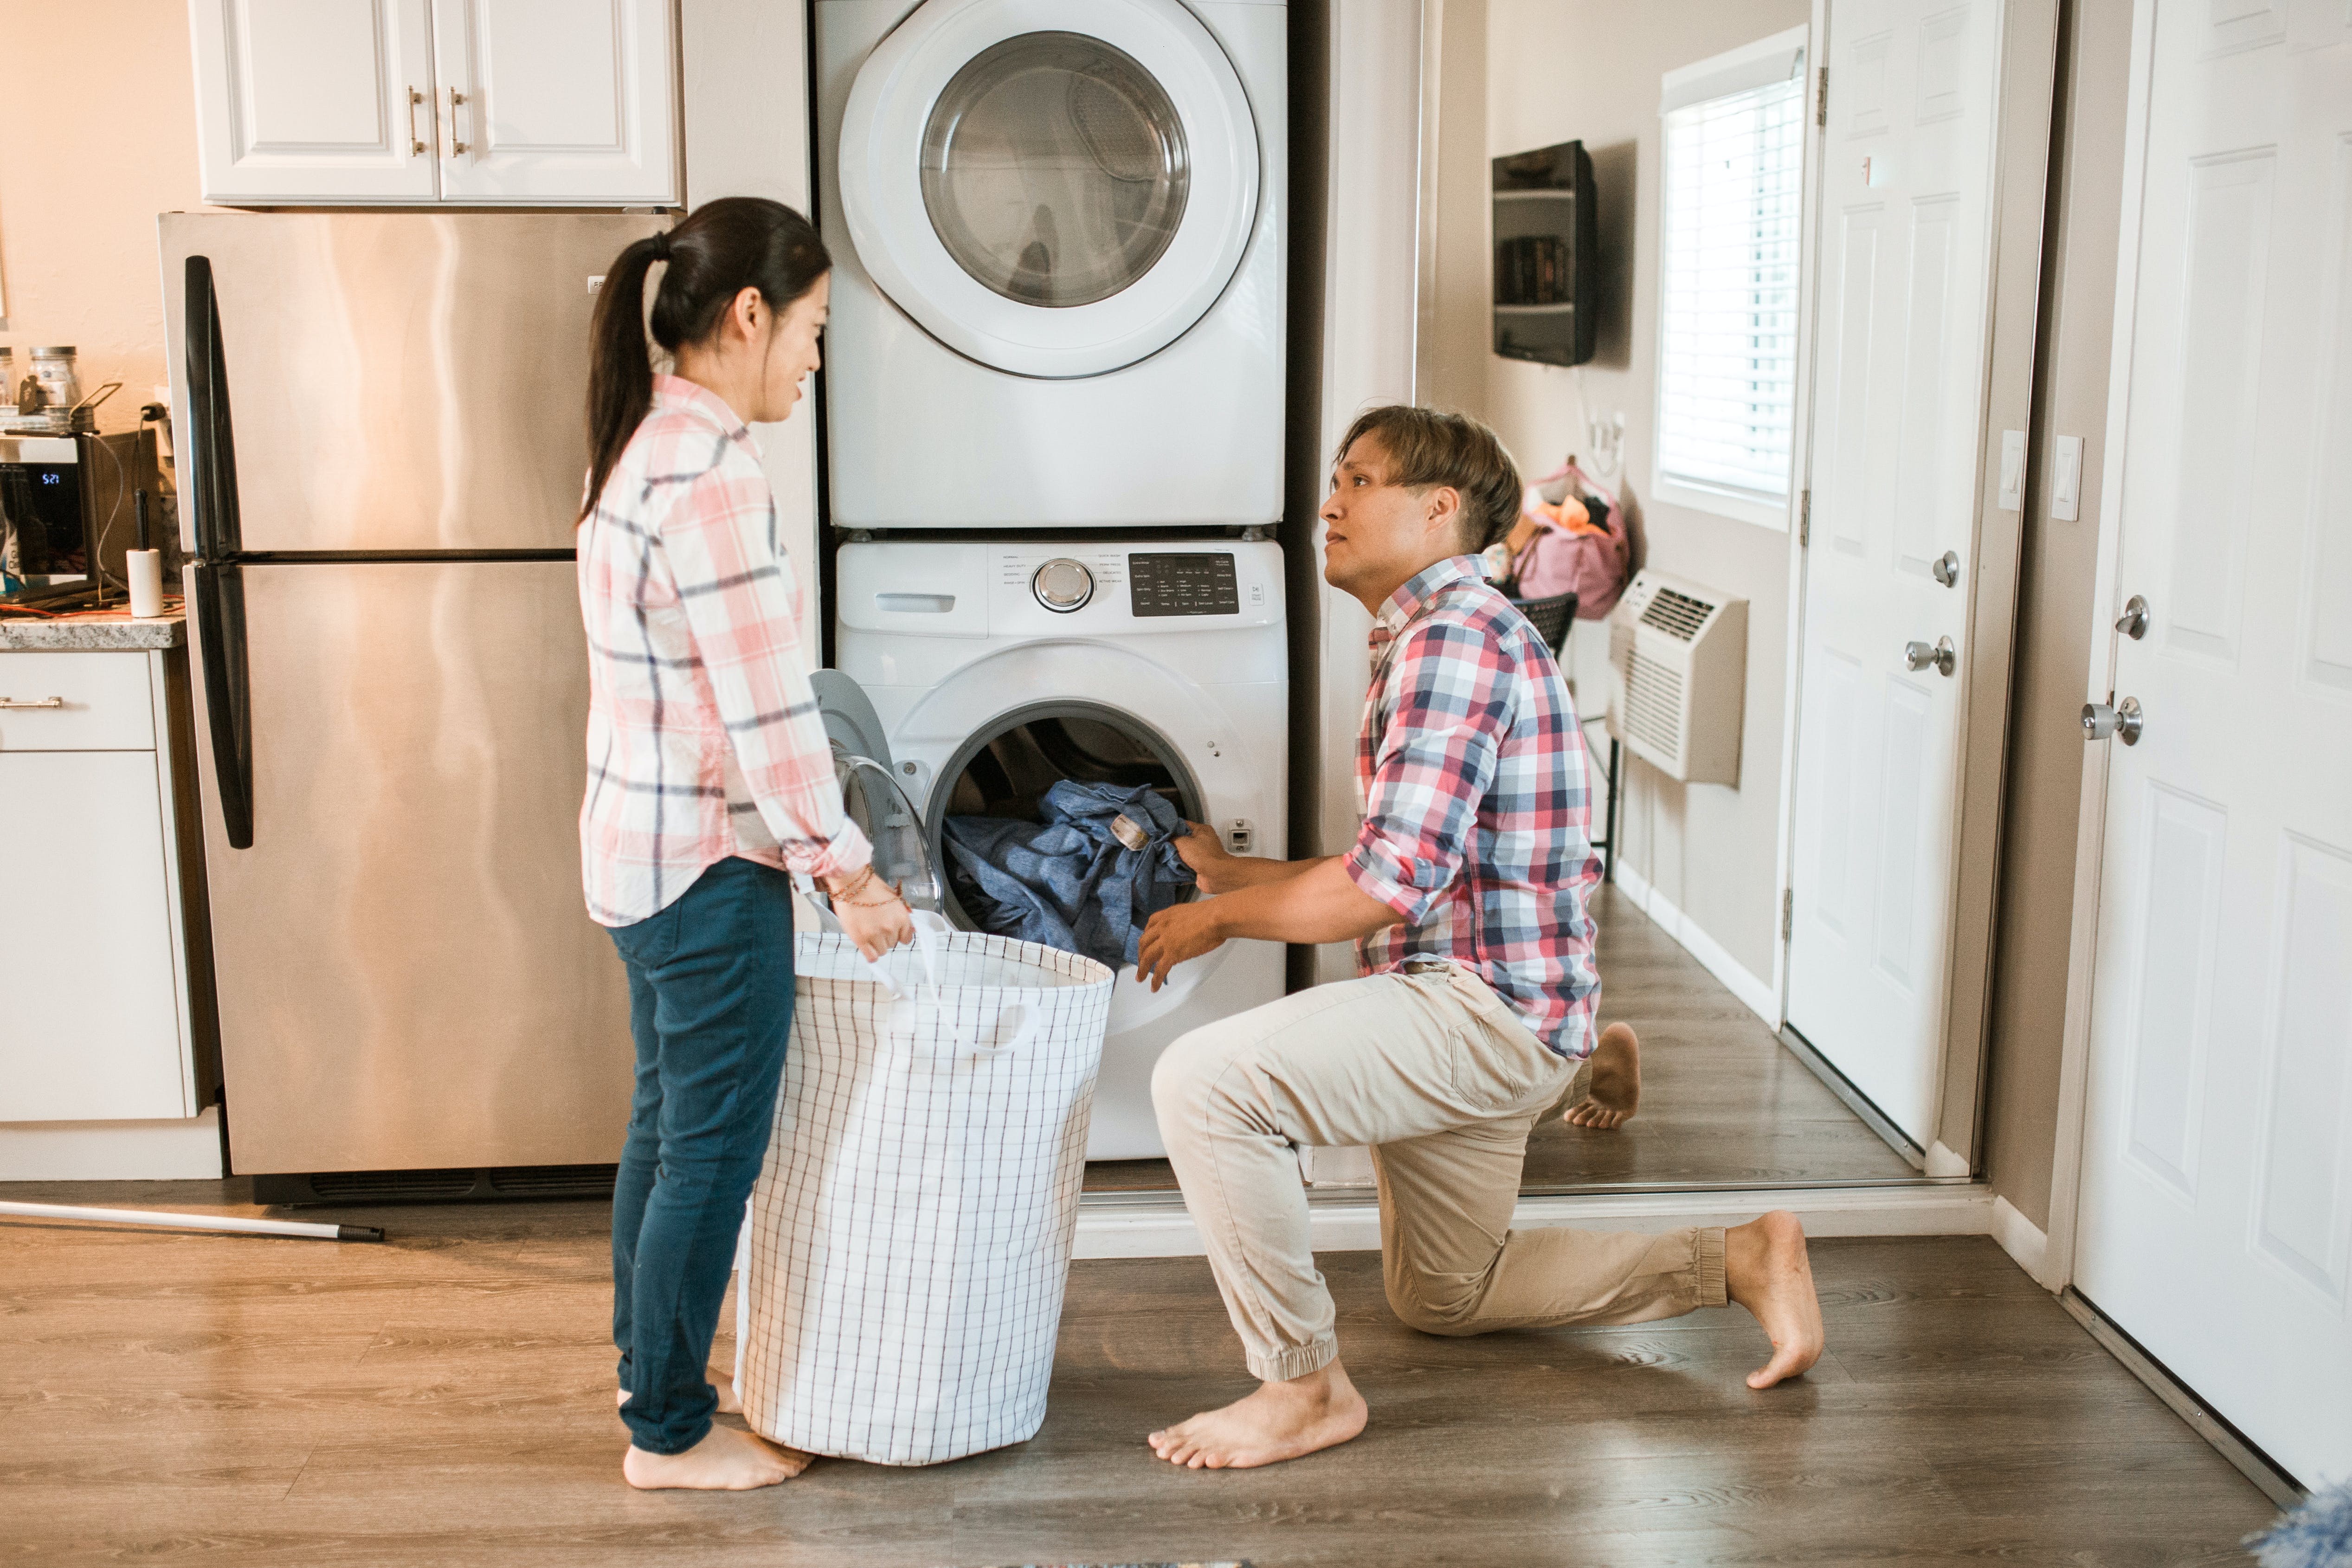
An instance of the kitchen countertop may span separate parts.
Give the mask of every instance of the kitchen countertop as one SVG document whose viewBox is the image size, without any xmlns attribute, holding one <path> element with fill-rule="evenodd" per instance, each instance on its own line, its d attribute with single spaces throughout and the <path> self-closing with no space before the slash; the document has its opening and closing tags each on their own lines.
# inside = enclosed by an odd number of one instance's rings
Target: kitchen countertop
<svg viewBox="0 0 2352 1568">
<path fill-rule="evenodd" d="M 133 620 L 125 610 L 87 611 L 49 618 L 28 616 L 0 617 L 0 653 L 10 651 L 134 651 L 162 649 L 183 646 L 186 639 L 184 610 L 173 603 L 161 617 Z"/>
</svg>

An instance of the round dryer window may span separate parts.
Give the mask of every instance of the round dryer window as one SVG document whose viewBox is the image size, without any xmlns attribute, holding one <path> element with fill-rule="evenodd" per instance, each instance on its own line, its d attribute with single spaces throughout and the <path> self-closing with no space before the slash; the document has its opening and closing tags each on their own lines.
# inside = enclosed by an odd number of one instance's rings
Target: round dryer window
<svg viewBox="0 0 2352 1568">
<path fill-rule="evenodd" d="M 934 338 L 973 361 L 1018 374 L 1061 379 L 1104 374 L 1150 356 L 1182 336 L 1213 307 L 1238 268 L 1254 233 L 1261 191 L 1256 127 L 1241 81 L 1215 37 L 1180 0 L 925 0 L 863 63 L 843 111 L 838 184 L 856 256 L 883 292 Z"/>
<path fill-rule="evenodd" d="M 953 258 L 976 279 L 1005 298 L 1052 309 L 1087 305 L 1120 292 L 1144 276 L 1168 247 L 1184 211 L 1190 184 L 1182 121 L 1160 85 L 1133 59 L 1098 39 L 1069 32 L 1038 32 L 1006 39 L 972 59 L 950 81 L 929 116 L 922 153 L 921 191 L 932 226 Z"/>
</svg>

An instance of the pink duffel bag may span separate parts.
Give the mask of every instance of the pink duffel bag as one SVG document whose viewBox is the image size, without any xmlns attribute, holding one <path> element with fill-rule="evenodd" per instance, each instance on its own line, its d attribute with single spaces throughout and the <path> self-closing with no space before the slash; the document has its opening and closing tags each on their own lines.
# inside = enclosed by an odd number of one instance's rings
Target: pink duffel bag
<svg viewBox="0 0 2352 1568">
<path fill-rule="evenodd" d="M 1508 542 L 1517 598 L 1533 600 L 1576 593 L 1578 619 L 1604 619 L 1620 598 L 1630 575 L 1631 550 L 1625 521 L 1613 496 L 1572 462 L 1527 489 L 1521 517 Z"/>
</svg>

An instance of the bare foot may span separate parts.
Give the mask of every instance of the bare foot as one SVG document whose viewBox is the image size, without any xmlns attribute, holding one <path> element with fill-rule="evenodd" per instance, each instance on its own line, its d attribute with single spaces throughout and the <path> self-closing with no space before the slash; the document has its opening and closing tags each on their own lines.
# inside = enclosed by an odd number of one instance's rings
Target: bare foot
<svg viewBox="0 0 2352 1568">
<path fill-rule="evenodd" d="M 1564 1114 L 1568 1124 L 1597 1130 L 1614 1130 L 1633 1116 L 1640 1099 L 1640 1066 L 1638 1039 L 1634 1030 L 1622 1021 L 1607 1026 L 1592 1054 L 1587 1095 Z"/>
<path fill-rule="evenodd" d="M 730 1373 L 714 1366 L 707 1368 L 707 1376 L 717 1394 L 717 1414 L 740 1415 L 742 1407 Z M 627 1390 L 617 1390 L 616 1405 L 625 1406 L 632 1396 Z"/>
<path fill-rule="evenodd" d="M 1150 1434 L 1148 1440 L 1159 1458 L 1186 1468 L 1250 1468 L 1290 1459 L 1349 1441 L 1362 1431 L 1368 1417 L 1367 1405 L 1336 1360 L 1317 1372 L 1289 1381 L 1264 1383 L 1256 1392 L 1227 1406 L 1195 1416 L 1170 1429 Z"/>
<path fill-rule="evenodd" d="M 1801 1222 L 1788 1211 L 1775 1211 L 1726 1232 L 1725 1255 L 1727 1284 L 1730 1298 L 1749 1310 L 1769 1335 L 1775 1352 L 1767 1364 L 1746 1377 L 1748 1386 L 1759 1390 L 1802 1373 L 1814 1364 L 1824 1348 L 1824 1331 Z"/>
<path fill-rule="evenodd" d="M 811 1462 L 811 1455 L 772 1444 L 756 1436 L 730 1427 L 713 1426 L 699 1442 L 680 1454 L 660 1455 L 632 1446 L 624 1458 L 624 1477 L 630 1485 L 641 1489 L 751 1490 L 778 1484 L 800 1475 Z"/>
</svg>

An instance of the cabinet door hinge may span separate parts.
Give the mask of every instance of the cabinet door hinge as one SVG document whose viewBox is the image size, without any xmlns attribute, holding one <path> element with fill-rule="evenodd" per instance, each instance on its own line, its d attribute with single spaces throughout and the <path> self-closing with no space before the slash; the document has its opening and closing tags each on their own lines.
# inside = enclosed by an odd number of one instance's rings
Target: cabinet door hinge
<svg viewBox="0 0 2352 1568">
<path fill-rule="evenodd" d="M 1817 70 L 1816 121 L 1817 127 L 1827 128 L 1827 68 L 1824 65 Z"/>
<path fill-rule="evenodd" d="M 1781 921 L 1781 936 L 1784 942 L 1791 937 L 1793 927 L 1793 887 L 1784 889 Z"/>
<path fill-rule="evenodd" d="M 1804 548 L 1809 547 L 1810 523 L 1810 489 L 1806 489 L 1801 494 L 1800 530 L 1800 547 Z"/>
</svg>

